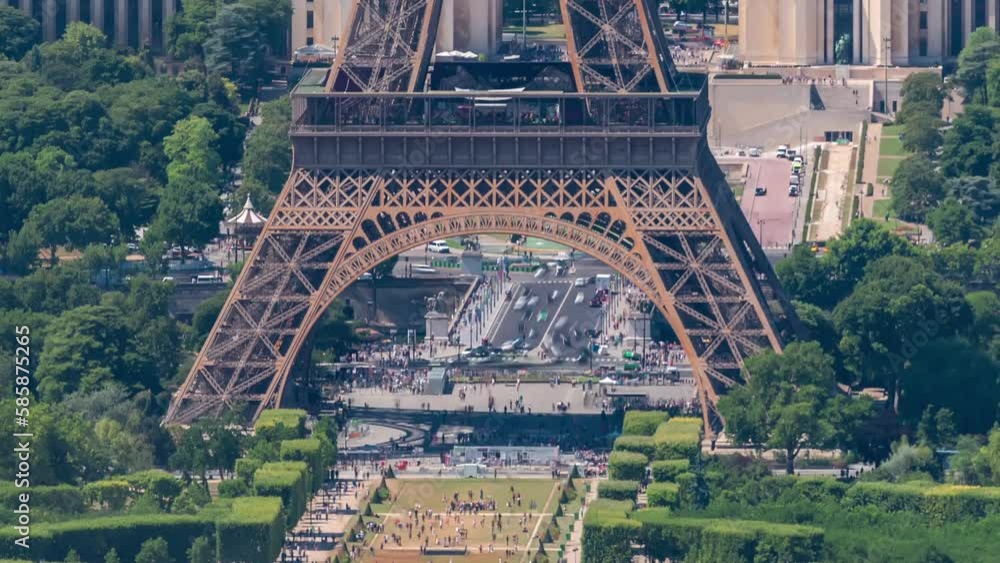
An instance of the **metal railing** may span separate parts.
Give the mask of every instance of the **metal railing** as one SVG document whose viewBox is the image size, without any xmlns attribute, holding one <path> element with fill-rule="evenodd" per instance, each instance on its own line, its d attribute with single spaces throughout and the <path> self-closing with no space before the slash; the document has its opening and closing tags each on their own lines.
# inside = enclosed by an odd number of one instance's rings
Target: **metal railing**
<svg viewBox="0 0 1000 563">
<path fill-rule="evenodd" d="M 292 133 L 448 133 L 452 134 L 475 133 L 647 133 L 694 132 L 701 131 L 708 119 L 709 107 L 706 88 L 693 92 L 662 94 L 596 94 L 517 92 L 372 93 L 331 93 L 296 97 L 297 119 L 292 128 Z"/>
</svg>

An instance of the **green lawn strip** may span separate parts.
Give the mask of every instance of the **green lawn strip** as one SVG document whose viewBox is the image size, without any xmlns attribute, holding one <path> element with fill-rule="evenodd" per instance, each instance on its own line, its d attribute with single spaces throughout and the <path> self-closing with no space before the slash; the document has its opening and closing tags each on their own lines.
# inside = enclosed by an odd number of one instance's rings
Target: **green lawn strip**
<svg viewBox="0 0 1000 563">
<path fill-rule="evenodd" d="M 890 156 L 903 157 L 911 155 L 903 146 L 902 141 L 897 137 L 883 137 L 879 143 L 880 156 Z"/>
<path fill-rule="evenodd" d="M 564 39 L 566 36 L 564 25 L 560 24 L 541 25 L 528 25 L 526 31 L 526 35 L 531 38 L 542 39 Z M 514 25 L 503 28 L 505 33 L 520 34 L 525 30 L 520 26 Z"/>
<path fill-rule="evenodd" d="M 881 178 L 885 177 L 890 178 L 894 175 L 904 158 L 883 156 L 879 159 L 877 171 L 877 177 Z"/>
</svg>

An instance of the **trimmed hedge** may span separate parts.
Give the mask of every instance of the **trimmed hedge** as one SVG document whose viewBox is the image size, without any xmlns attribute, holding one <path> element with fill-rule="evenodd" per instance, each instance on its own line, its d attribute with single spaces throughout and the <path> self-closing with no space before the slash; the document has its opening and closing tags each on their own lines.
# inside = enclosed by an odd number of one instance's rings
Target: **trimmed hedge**
<svg viewBox="0 0 1000 563">
<path fill-rule="evenodd" d="M 675 460 L 662 460 L 654 461 L 651 465 L 651 470 L 654 481 L 659 482 L 674 482 L 679 474 L 687 472 L 690 467 L 690 461 L 687 459 L 677 459 Z"/>
<path fill-rule="evenodd" d="M 860 482 L 848 489 L 844 502 L 851 506 L 875 506 L 886 511 L 910 511 L 924 513 L 933 523 L 943 523 L 965 518 L 981 518 L 993 515 L 1000 515 L 1000 487 L 983 487 L 952 485 L 938 485 L 931 482 L 916 481 L 901 484 L 881 482 Z"/>
<path fill-rule="evenodd" d="M 193 541 L 200 536 L 216 537 L 217 561 L 228 563 L 271 563 L 279 556 L 284 537 L 284 515 L 280 498 L 250 497 L 236 499 L 220 499 L 208 505 L 196 515 L 154 514 L 97 517 L 93 516 L 51 524 L 41 523 L 32 526 L 30 545 L 32 558 L 36 560 L 63 561 L 70 549 L 74 549 L 85 563 L 103 563 L 107 552 L 114 548 L 122 561 L 134 561 L 143 542 L 160 536 L 167 542 L 170 555 L 175 561 L 187 561 L 186 553 Z M 11 527 L 5 526 L 0 529 L 0 558 L 23 556 L 23 549 L 13 543 L 17 532 Z"/>
<path fill-rule="evenodd" d="M 608 466 L 609 478 L 616 480 L 625 480 L 640 481 L 644 479 L 647 464 L 649 460 L 646 456 L 638 453 L 622 451 L 614 451 L 609 455 Z"/>
<path fill-rule="evenodd" d="M 703 518 L 674 518 L 664 509 L 645 509 L 633 513 L 633 519 L 642 523 L 641 534 L 647 550 L 654 558 L 703 562 L 784 562 L 821 560 L 823 555 L 823 531 L 815 527 L 781 524 L 758 521 Z"/>
<path fill-rule="evenodd" d="M 269 441 L 276 442 L 283 440 L 292 440 L 305 437 L 305 422 L 308 414 L 302 409 L 270 409 L 262 412 L 254 426 L 255 433 Z"/>
<path fill-rule="evenodd" d="M 584 516 L 582 540 L 582 561 L 605 563 L 628 563 L 632 560 L 631 546 L 632 540 L 638 536 L 642 527 L 641 523 L 629 518 L 634 506 L 631 501 L 619 501 L 604 499 L 597 499 L 590 504 Z"/>
<path fill-rule="evenodd" d="M 309 475 L 309 469 L 305 462 L 299 461 L 265 463 L 255 474 L 253 486 L 255 493 L 259 496 L 273 496 L 281 498 L 287 518 L 286 526 L 290 529 L 294 527 L 305 511 L 308 499 Z"/>
<path fill-rule="evenodd" d="M 324 467 L 322 442 L 316 438 L 306 438 L 308 439 L 285 440 L 281 442 L 279 456 L 282 461 L 303 461 L 308 465 L 310 473 L 310 492 L 316 492 L 321 488 L 326 474 L 326 468 Z"/>
<path fill-rule="evenodd" d="M 265 462 L 259 459 L 250 457 L 236 459 L 235 467 L 235 471 L 238 478 L 247 482 L 247 483 L 251 483 L 255 473 Z"/>
<path fill-rule="evenodd" d="M 653 437 L 657 460 L 685 459 L 696 460 L 700 454 L 701 432 L 702 423 L 701 419 L 689 417 L 679 417 L 668 420 L 658 427 Z"/>
<path fill-rule="evenodd" d="M 38 518 L 40 514 L 49 513 L 66 515 L 84 513 L 87 508 L 86 499 L 81 488 L 73 485 L 33 486 L 28 489 L 15 487 L 11 481 L 0 485 L 0 505 L 7 509 L 0 513 L 3 522 L 14 522 L 12 510 L 20 504 L 19 499 L 21 494 L 29 494 L 29 503 L 33 520 Z"/>
<path fill-rule="evenodd" d="M 627 500 L 631 501 L 637 498 L 639 487 L 639 481 L 612 480 L 608 480 L 599 482 L 598 491 L 598 498 L 617 500 Z"/>
<path fill-rule="evenodd" d="M 284 527 L 285 519 L 280 499 L 267 497 L 248 497 L 231 499 L 231 512 L 217 521 L 216 547 L 217 561 L 224 563 L 271 563 L 279 557 L 283 543 L 285 531 Z"/>
<path fill-rule="evenodd" d="M 680 487 L 675 483 L 662 482 L 660 483 L 652 483 L 647 488 L 647 504 L 651 507 L 662 507 L 677 508 L 679 504 L 679 495 Z"/>
<path fill-rule="evenodd" d="M 90 517 L 50 524 L 43 523 L 32 526 L 30 545 L 32 557 L 37 560 L 63 561 L 71 548 L 79 554 L 82 561 L 89 563 L 103 563 L 105 554 L 114 547 L 122 561 L 134 561 L 144 541 L 162 536 L 167 541 L 171 557 L 179 561 L 186 560 L 186 550 L 197 537 L 212 533 L 212 523 L 197 515 L 146 514 L 137 516 Z M 23 554 L 21 548 L 13 544 L 14 529 L 5 526 L 0 532 L 0 556 L 16 557 Z"/>
<path fill-rule="evenodd" d="M 642 454 L 651 459 L 656 453 L 653 438 L 649 436 L 626 435 L 618 437 L 615 441 L 613 449 L 616 451 L 628 451 Z"/>
<path fill-rule="evenodd" d="M 668 420 L 669 414 L 664 411 L 643 411 L 629 410 L 624 417 L 622 434 L 627 435 L 652 436 L 655 432 L 659 425 Z"/>
</svg>

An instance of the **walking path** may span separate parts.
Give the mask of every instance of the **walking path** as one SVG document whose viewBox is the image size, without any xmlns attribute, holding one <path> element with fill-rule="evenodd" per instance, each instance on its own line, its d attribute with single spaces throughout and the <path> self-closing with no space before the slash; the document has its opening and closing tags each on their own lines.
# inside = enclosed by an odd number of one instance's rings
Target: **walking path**
<svg viewBox="0 0 1000 563">
<path fill-rule="evenodd" d="M 341 484 L 341 488 L 324 488 L 311 499 L 307 510 L 291 533 L 287 535 L 282 554 L 277 561 L 326 562 L 332 560 L 336 546 L 340 543 L 347 524 L 353 516 L 357 514 L 360 506 L 369 496 L 371 490 L 378 485 L 379 477 L 367 480 L 342 479 L 335 482 Z"/>
<path fill-rule="evenodd" d="M 590 485 L 590 489 L 585 496 L 583 505 L 580 510 L 580 518 L 577 520 L 566 546 L 565 555 L 567 563 L 580 563 L 582 556 L 581 550 L 582 546 L 583 520 L 587 509 L 592 501 L 597 499 L 598 489 L 598 479 L 590 479 L 582 482 Z"/>
<path fill-rule="evenodd" d="M 852 154 L 856 148 L 852 146 L 829 145 L 825 148 L 827 155 L 825 165 L 820 172 L 814 204 L 813 218 L 818 218 L 813 227 L 810 239 L 824 241 L 833 238 L 840 234 L 843 226 L 843 217 L 845 201 L 849 201 L 848 197 L 852 194 L 853 178 L 848 178 L 851 165 Z"/>
<path fill-rule="evenodd" d="M 870 218 L 874 217 L 875 202 L 880 199 L 884 199 L 889 195 L 885 185 L 879 184 L 878 177 L 878 165 L 881 155 L 879 140 L 882 136 L 883 128 L 881 124 L 873 123 L 868 125 L 866 143 L 864 167 L 862 173 L 862 183 L 866 186 L 871 183 L 874 187 L 873 196 L 867 196 L 867 192 L 863 188 L 860 207 L 863 217 Z"/>
</svg>

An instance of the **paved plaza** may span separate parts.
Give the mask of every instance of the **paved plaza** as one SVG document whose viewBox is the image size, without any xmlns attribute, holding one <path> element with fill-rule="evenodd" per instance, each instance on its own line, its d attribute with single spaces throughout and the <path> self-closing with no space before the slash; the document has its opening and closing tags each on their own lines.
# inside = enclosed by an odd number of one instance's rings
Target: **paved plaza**
<svg viewBox="0 0 1000 563">
<path fill-rule="evenodd" d="M 421 395 L 405 393 L 393 393 L 377 388 L 358 389 L 344 395 L 355 408 L 367 407 L 371 408 L 413 410 L 439 410 L 460 411 L 469 407 L 478 412 L 487 411 L 490 397 L 494 398 L 496 411 L 502 412 L 505 406 L 512 412 L 517 402 L 522 402 L 526 412 L 539 413 L 552 413 L 560 403 L 566 406 L 564 412 L 576 414 L 599 414 L 602 409 L 602 400 L 610 396 L 627 394 L 635 396 L 646 395 L 648 402 L 665 402 L 685 403 L 695 400 L 695 386 L 692 379 L 683 378 L 678 384 L 650 385 L 572 385 L 568 383 L 553 385 L 546 383 L 455 385 L 453 393 L 446 395 Z M 465 399 L 459 394 L 464 391 Z"/>
</svg>

